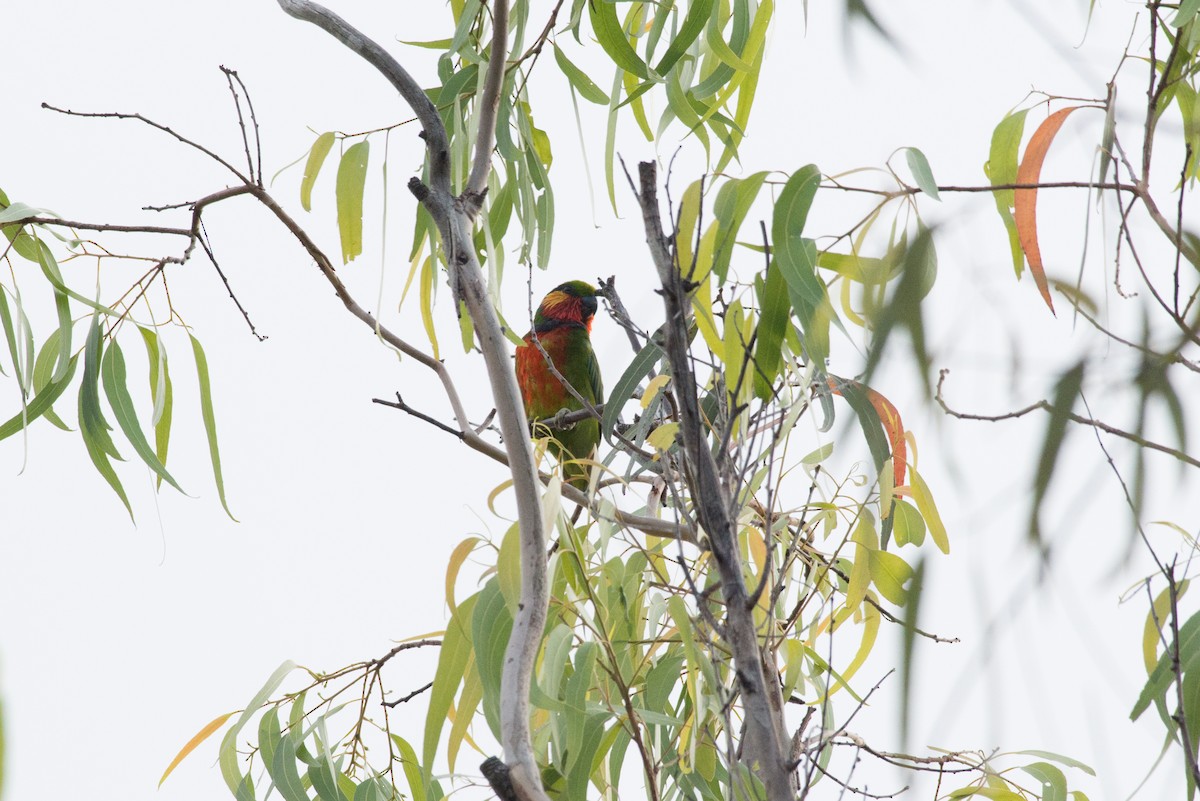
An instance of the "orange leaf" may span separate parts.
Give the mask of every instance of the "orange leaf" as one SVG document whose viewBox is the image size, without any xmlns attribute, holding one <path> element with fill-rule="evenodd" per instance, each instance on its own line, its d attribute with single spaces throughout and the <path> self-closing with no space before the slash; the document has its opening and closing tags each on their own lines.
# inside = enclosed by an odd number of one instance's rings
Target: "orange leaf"
<svg viewBox="0 0 1200 801">
<path fill-rule="evenodd" d="M 182 760 L 187 756 L 206 739 L 223 726 L 230 717 L 236 713 L 236 711 L 219 716 L 204 727 L 187 743 L 175 757 L 165 771 L 158 784 L 159 788 Z"/>
<path fill-rule="evenodd" d="M 829 375 L 826 381 L 834 395 L 841 395 L 840 387 L 841 383 L 852 384 L 865 391 L 868 400 L 878 415 L 884 431 L 888 438 L 893 461 L 894 477 L 894 486 L 898 487 L 904 484 L 906 468 L 907 450 L 907 443 L 901 418 L 897 409 L 887 398 L 877 391 L 851 379 L 845 379 Z"/>
<path fill-rule="evenodd" d="M 904 484 L 906 465 L 907 446 L 904 429 L 898 410 L 888 399 L 874 389 L 866 388 L 868 399 L 879 416 L 891 447 L 894 469 L 894 486 L 898 487 Z"/>
<path fill-rule="evenodd" d="M 1020 243 L 1030 266 L 1030 271 L 1043 298 L 1054 315 L 1054 309 L 1041 257 L 1037 233 L 1036 209 L 1037 189 L 1016 189 L 1014 195 L 1014 216 Z M 1037 129 L 1028 143 L 1017 173 L 1017 184 L 1035 184 L 1039 182 L 1044 159 L 1053 140 L 1068 115 L 1082 106 L 1076 106 L 1062 109 L 1050 115 Z"/>
</svg>

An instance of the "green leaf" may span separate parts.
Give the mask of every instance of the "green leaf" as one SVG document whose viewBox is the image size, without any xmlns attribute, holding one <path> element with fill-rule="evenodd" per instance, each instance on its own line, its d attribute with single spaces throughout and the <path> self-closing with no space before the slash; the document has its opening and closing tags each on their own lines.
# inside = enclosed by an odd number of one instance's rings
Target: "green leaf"
<svg viewBox="0 0 1200 801">
<path fill-rule="evenodd" d="M 682 25 L 666 51 L 655 66 L 655 71 L 660 75 L 666 75 L 686 52 L 705 27 L 712 14 L 712 10 L 715 4 L 715 0 L 693 0 L 690 4 Z"/>
<path fill-rule="evenodd" d="M 334 143 L 334 133 L 330 131 L 321 134 L 314 143 L 308 155 L 300 188 L 300 200 L 305 211 L 311 211 L 311 196 L 312 190 L 321 168 Z"/>
<path fill-rule="evenodd" d="M 1066 801 L 1067 791 L 1067 784 L 1066 779 L 1061 770 L 1047 762 L 1035 762 L 1020 768 L 1041 782 L 1041 801 Z"/>
<path fill-rule="evenodd" d="M 919 149 L 912 147 L 905 147 L 906 159 L 917 185 L 921 191 L 932 199 L 940 202 L 940 197 L 938 193 L 937 184 L 934 178 L 927 158 Z"/>
<path fill-rule="evenodd" d="M 3 328 L 13 366 L 15 376 L 24 391 L 24 377 L 21 370 L 21 359 L 16 340 L 16 328 L 13 321 L 12 314 L 7 301 L 7 288 L 0 286 L 0 324 Z"/>
<path fill-rule="evenodd" d="M 258 747 L 263 764 L 268 765 L 273 764 L 274 756 L 278 746 L 283 738 L 278 707 L 273 707 L 264 713 L 260 719 L 258 729 Z"/>
<path fill-rule="evenodd" d="M 413 801 L 426 801 L 427 795 L 423 780 L 423 774 L 421 766 L 416 757 L 415 751 L 409 743 L 398 735 L 392 734 L 391 739 L 399 750 L 401 764 L 410 788 L 410 796 Z M 386 801 L 391 801 L 392 795 L 385 796 Z M 359 801 L 356 793 L 355 801 Z"/>
<path fill-rule="evenodd" d="M 1097 775 L 1094 769 L 1081 761 L 1053 752 L 1035 749 L 1028 749 L 1012 752 L 1015 754 L 1033 756 L 1059 763 L 1082 771 L 1093 777 Z"/>
<path fill-rule="evenodd" d="M 755 342 L 754 359 L 754 381 L 756 396 L 766 401 L 773 393 L 773 385 L 779 374 L 782 361 L 784 335 L 789 323 L 790 306 L 786 283 L 783 273 L 777 262 L 772 261 L 768 266 L 765 277 L 756 276 L 755 283 L 760 315 Z"/>
<path fill-rule="evenodd" d="M 713 270 L 723 283 L 727 275 L 737 234 L 769 173 L 763 171 L 751 175 L 744 179 L 733 179 L 726 182 L 718 192 L 714 205 L 714 211 L 718 224 L 718 238 L 714 255 Z"/>
<path fill-rule="evenodd" d="M 1007 115 L 995 128 L 992 136 L 989 155 L 984 171 L 993 186 L 1012 184 L 1017 180 L 1019 148 L 1022 138 L 1027 108 Z M 1015 273 L 1019 277 L 1024 269 L 1024 256 L 1012 211 L 1015 201 L 1014 189 L 994 190 L 993 198 L 1003 222 L 1009 234 L 1010 246 Z"/>
<path fill-rule="evenodd" d="M 883 469 L 885 461 L 891 456 L 890 449 L 879 414 L 871 402 L 863 385 L 856 381 L 844 380 L 830 375 L 830 381 L 837 383 L 836 391 L 846 400 L 857 417 L 872 457 L 877 477 Z"/>
<path fill-rule="evenodd" d="M 900 722 L 902 747 L 907 748 L 913 705 L 912 705 L 915 670 L 915 648 L 920 606 L 923 590 L 925 564 L 923 556 L 912 575 L 912 582 L 906 594 L 901 666 L 901 705 Z"/>
<path fill-rule="evenodd" d="M 218 760 L 223 778 L 231 792 L 241 797 L 243 778 L 238 766 L 239 758 L 237 751 L 237 736 L 249 721 L 264 705 L 270 697 L 278 688 L 286 676 L 298 666 L 290 660 L 281 664 L 273 673 L 255 695 L 245 709 L 223 737 Z"/>
<path fill-rule="evenodd" d="M 173 414 L 173 388 L 165 349 L 157 332 L 138 326 L 146 346 L 149 362 L 149 380 L 152 397 L 154 401 L 154 412 L 152 416 L 152 424 L 155 430 L 155 455 L 162 464 L 166 465 Z M 161 476 L 157 482 L 161 486 Z"/>
<path fill-rule="evenodd" d="M 1130 715 L 1130 719 L 1136 721 L 1151 703 L 1162 703 L 1175 678 L 1172 669 L 1175 645 L 1173 641 L 1162 653 L 1156 666 L 1148 678 Z M 1181 668 L 1185 673 L 1194 670 L 1200 671 L 1200 612 L 1192 616 L 1180 627 L 1179 638 L 1179 652 Z"/>
<path fill-rule="evenodd" d="M 907 599 L 907 593 L 903 587 L 914 575 L 913 569 L 898 555 L 882 550 L 870 550 L 870 571 L 873 584 L 888 601 L 899 606 L 904 605 Z"/>
<path fill-rule="evenodd" d="M 554 43 L 553 47 L 556 61 L 559 67 L 567 78 L 571 86 L 586 100 L 593 103 L 607 105 L 610 101 L 609 96 L 584 73 L 581 69 L 571 62 L 558 46 Z"/>
<path fill-rule="evenodd" d="M 80 423 L 80 432 L 90 459 L 97 470 L 118 496 L 132 518 L 132 509 L 122 485 L 112 466 L 110 458 L 121 458 L 108 432 L 112 430 L 104 418 L 99 397 L 99 377 L 102 346 L 98 315 L 94 315 L 84 351 L 84 374 L 78 397 L 78 411 Z"/>
<path fill-rule="evenodd" d="M 1182 0 L 1179 4 L 1177 12 L 1174 18 L 1170 21 L 1170 25 L 1178 29 L 1189 23 L 1195 18 L 1200 10 L 1200 0 Z"/>
<path fill-rule="evenodd" d="M 64 375 L 72 355 L 72 342 L 73 320 L 71 314 L 68 295 L 65 289 L 56 286 L 54 291 L 56 311 L 58 316 L 59 346 L 59 356 L 54 376 L 59 379 Z M 37 244 L 38 260 L 43 272 L 54 275 L 58 280 L 58 284 L 62 284 L 61 273 L 51 251 L 44 243 L 38 240 Z"/>
<path fill-rule="evenodd" d="M 657 332 L 635 356 L 616 383 L 605 404 L 601 422 L 601 431 L 605 434 L 612 431 L 626 402 L 631 398 L 640 383 L 663 357 L 663 350 L 656 340 Z"/>
<path fill-rule="evenodd" d="M 52 405 L 63 393 L 72 380 L 79 356 L 74 356 L 69 363 L 67 372 L 60 381 L 50 381 L 22 411 L 0 425 L 0 441 L 24 429 L 29 423 L 46 414 L 50 411 Z"/>
<path fill-rule="evenodd" d="M 33 370 L 32 385 L 34 393 L 40 393 L 53 379 L 59 350 L 60 334 L 59 329 L 54 329 L 39 350 Z M 44 415 L 49 422 L 64 431 L 72 430 L 51 408 L 45 410 Z"/>
<path fill-rule="evenodd" d="M 280 740 L 276 749 L 272 762 L 265 765 L 267 771 L 279 792 L 286 801 L 310 801 L 297 768 L 297 745 L 289 736 Z"/>
<path fill-rule="evenodd" d="M 189 336 L 192 346 L 196 365 L 200 396 L 202 417 L 205 429 L 215 481 L 220 501 L 228 516 L 236 522 L 228 506 L 225 493 L 217 435 L 209 372 L 206 356 L 199 341 L 189 331 Z"/>
<path fill-rule="evenodd" d="M 308 766 L 307 775 L 310 785 L 316 790 L 318 797 L 321 801 L 349 801 L 348 797 L 342 792 L 339 786 L 338 777 L 343 776 L 340 771 L 336 773 L 329 762 L 323 760 L 320 765 Z"/>
<path fill-rule="evenodd" d="M 107 399 L 121 430 L 143 462 L 161 478 L 183 493 L 182 489 L 166 469 L 148 443 L 137 419 L 132 398 L 129 393 L 124 358 L 118 343 L 114 338 L 102 358 L 102 381 Z"/>
<path fill-rule="evenodd" d="M 344 152 L 339 166 L 336 183 L 337 217 L 341 244 L 343 263 L 348 263 L 362 253 L 362 229 L 363 197 L 369 154 L 369 142 L 365 140 L 353 145 Z"/>
<path fill-rule="evenodd" d="M 812 240 L 801 237 L 807 217 L 820 182 L 820 172 L 815 165 L 808 165 L 796 171 L 788 180 L 774 208 L 772 224 L 772 236 L 775 260 L 782 272 L 788 287 L 790 297 L 803 329 L 803 340 L 809 360 L 822 365 L 829 352 L 828 329 L 829 320 L 822 312 L 828 304 L 825 288 L 816 275 L 816 248 Z"/>
<path fill-rule="evenodd" d="M 392 796 L 381 789 L 376 778 L 372 776 L 358 784 L 354 792 L 353 801 L 392 801 Z"/>
<path fill-rule="evenodd" d="M 429 706 L 425 721 L 423 744 L 424 765 L 429 767 L 437 756 L 442 728 L 446 721 L 472 652 L 471 625 L 475 606 L 480 597 L 478 593 L 469 597 L 458 605 L 447 625 L 430 694 Z M 431 774 L 425 773 L 425 783 L 431 781 Z"/>
<path fill-rule="evenodd" d="M 471 622 L 472 630 L 472 641 L 476 658 L 475 662 L 484 691 L 483 706 L 485 717 L 494 735 L 500 736 L 500 693 L 505 651 L 512 627 L 512 619 L 501 592 L 498 579 L 492 578 L 481 591 Z"/>
<path fill-rule="evenodd" d="M 1102 134 L 1102 138 L 1100 146 L 1099 183 L 1104 183 L 1107 178 L 1108 171 L 1113 161 L 1113 153 L 1115 140 L 1116 108 L 1116 102 L 1117 88 L 1115 82 L 1109 85 L 1109 92 L 1106 102 L 1106 114 Z"/>
<path fill-rule="evenodd" d="M 592 25 L 597 41 L 613 61 L 617 67 L 642 79 L 646 79 L 650 76 L 647 66 L 630 44 L 628 36 L 618 18 L 615 1 L 610 0 L 588 0 L 589 12 Z"/>
<path fill-rule="evenodd" d="M 1081 361 L 1062 375 L 1056 385 L 1050 416 L 1034 481 L 1034 495 L 1031 509 L 1030 536 L 1037 544 L 1042 545 L 1040 525 L 1040 508 L 1048 489 L 1062 445 L 1065 439 L 1075 401 L 1079 395 L 1085 371 L 1085 362 Z"/>
</svg>

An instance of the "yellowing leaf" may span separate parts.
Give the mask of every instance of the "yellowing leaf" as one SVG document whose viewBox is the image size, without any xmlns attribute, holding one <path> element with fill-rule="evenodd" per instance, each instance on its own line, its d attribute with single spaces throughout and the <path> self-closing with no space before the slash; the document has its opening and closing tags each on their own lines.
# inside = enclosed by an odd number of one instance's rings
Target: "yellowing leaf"
<svg viewBox="0 0 1200 801">
<path fill-rule="evenodd" d="M 341 244 L 343 263 L 348 263 L 362 253 L 362 230 L 363 196 L 369 153 L 369 142 L 364 140 L 353 145 L 345 151 L 340 162 L 336 180 L 337 217 Z"/>
<path fill-rule="evenodd" d="M 305 211 L 311 211 L 311 193 L 320 170 L 334 143 L 334 132 L 325 132 L 318 137 L 310 151 L 306 163 L 300 189 L 301 204 Z"/>
<path fill-rule="evenodd" d="M 642 396 L 640 403 L 642 410 L 647 409 L 657 396 L 662 389 L 670 382 L 670 376 L 666 374 L 661 374 L 656 376 L 648 383 L 647 387 Z"/>
<path fill-rule="evenodd" d="M 457 545 L 451 555 L 447 568 L 445 583 L 445 599 L 452 614 L 457 606 L 454 595 L 454 591 L 458 573 L 463 563 L 473 550 L 479 541 L 478 537 L 469 537 Z"/>
<path fill-rule="evenodd" d="M 1025 254 L 1037 287 L 1052 313 L 1054 309 L 1041 257 L 1037 234 L 1036 207 L 1038 194 L 1036 189 L 1016 189 L 1014 203 L 1014 217 L 1021 246 Z M 1077 106 L 1062 109 L 1049 116 L 1037 129 L 1028 143 L 1017 173 L 1017 184 L 1038 184 L 1045 156 L 1054 138 L 1069 114 L 1081 107 Z"/>
<path fill-rule="evenodd" d="M 903 605 L 907 599 L 907 594 L 903 586 L 912 578 L 913 569 L 898 555 L 882 550 L 870 550 L 870 570 L 872 582 L 883 596 L 889 601 L 897 605 Z"/>
<path fill-rule="evenodd" d="M 159 788 L 177 766 L 196 748 L 206 739 L 222 727 L 237 711 L 227 713 L 216 718 L 204 726 L 196 735 L 191 738 L 174 758 L 162 775 L 158 784 Z"/>
<path fill-rule="evenodd" d="M 949 546 L 947 533 L 931 494 L 925 482 L 915 469 L 911 469 L 911 488 L 912 496 L 934 542 L 943 553 L 949 554 Z"/>
<path fill-rule="evenodd" d="M 660 426 L 648 435 L 646 441 L 652 446 L 661 451 L 666 451 L 673 445 L 680 426 L 679 422 L 669 422 Z"/>
</svg>

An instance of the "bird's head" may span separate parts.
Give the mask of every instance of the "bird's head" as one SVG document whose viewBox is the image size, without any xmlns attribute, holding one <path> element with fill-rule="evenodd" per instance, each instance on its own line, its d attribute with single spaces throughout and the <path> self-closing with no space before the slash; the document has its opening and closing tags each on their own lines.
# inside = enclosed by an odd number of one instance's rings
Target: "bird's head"
<svg viewBox="0 0 1200 801">
<path fill-rule="evenodd" d="M 597 289 L 584 281 L 575 280 L 561 284 L 545 296 L 538 308 L 534 320 L 535 331 L 542 332 L 563 325 L 577 324 L 582 325 L 589 331 L 595 314 L 598 308 Z"/>
</svg>

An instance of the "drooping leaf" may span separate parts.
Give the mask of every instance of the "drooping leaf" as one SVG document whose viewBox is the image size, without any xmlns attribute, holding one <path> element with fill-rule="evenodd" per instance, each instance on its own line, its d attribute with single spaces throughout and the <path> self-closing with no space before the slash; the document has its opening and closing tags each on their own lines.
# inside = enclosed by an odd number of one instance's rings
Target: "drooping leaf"
<svg viewBox="0 0 1200 801">
<path fill-rule="evenodd" d="M 94 315 L 84 351 L 84 373 L 78 396 L 78 412 L 80 424 L 80 432 L 90 459 L 100 474 L 118 496 L 132 518 L 132 508 L 121 483 L 111 463 L 110 458 L 122 459 L 109 434 L 111 429 L 104 417 L 99 395 L 100 365 L 102 357 L 102 338 L 99 323 L 99 315 Z"/>
<path fill-rule="evenodd" d="M 590 102 L 603 105 L 609 103 L 609 97 L 594 81 L 567 57 L 557 44 L 553 45 L 555 59 L 560 69 L 567 78 L 571 86 L 586 100 Z"/>
<path fill-rule="evenodd" d="M 803 329 L 803 342 L 809 359 L 819 365 L 823 364 L 829 350 L 828 333 L 829 319 L 822 314 L 828 302 L 824 285 L 816 275 L 816 249 L 814 241 L 801 237 L 807 217 L 820 182 L 820 170 L 811 164 L 796 171 L 787 181 L 774 208 L 771 231 L 775 259 L 786 281 L 792 303 Z"/>
<path fill-rule="evenodd" d="M 137 419 L 133 401 L 128 389 L 125 362 L 118 342 L 114 339 L 104 353 L 101 366 L 102 381 L 107 399 L 122 432 L 144 463 L 160 477 L 182 493 L 182 489 L 166 469 L 148 442 Z"/>
<path fill-rule="evenodd" d="M 512 616 L 509 611 L 497 580 L 493 578 L 484 587 L 474 608 L 471 623 L 475 662 L 484 691 L 482 704 L 487 722 L 493 733 L 498 737 L 500 732 L 500 694 L 505 650 L 512 627 Z"/>
<path fill-rule="evenodd" d="M 179 764 L 206 739 L 222 727 L 236 712 L 229 712 L 214 719 L 207 724 L 188 741 L 172 760 L 160 778 L 158 784 L 159 788 Z"/>
<path fill-rule="evenodd" d="M 827 378 L 828 386 L 834 394 L 844 397 L 857 414 L 878 469 L 882 469 L 883 462 L 890 458 L 893 462 L 893 486 L 903 486 L 906 471 L 907 447 L 903 425 L 898 411 L 888 399 L 872 388 L 852 379 L 845 379 L 829 374 Z M 886 443 L 880 439 L 880 427 L 887 438 Z"/>
<path fill-rule="evenodd" d="M 723 283 L 727 274 L 737 234 L 768 175 L 764 170 L 751 175 L 744 179 L 731 179 L 721 186 L 714 204 L 714 211 L 718 224 L 718 239 L 715 246 L 713 268 L 716 275 Z"/>
<path fill-rule="evenodd" d="M 149 381 L 154 404 L 152 422 L 155 432 L 155 454 L 161 464 L 166 465 L 173 414 L 173 386 L 170 376 L 166 351 L 157 332 L 139 326 L 139 331 L 142 335 L 147 349 L 149 364 Z M 161 486 L 161 476 L 157 482 Z"/>
<path fill-rule="evenodd" d="M 209 372 L 206 356 L 200 342 L 189 331 L 189 335 L 196 365 L 200 396 L 202 417 L 207 439 L 211 464 L 220 501 L 228 516 L 236 522 L 236 518 L 231 513 L 226 498 L 218 443 Z"/>
<path fill-rule="evenodd" d="M 447 625 L 430 694 L 428 713 L 426 717 L 423 742 L 424 765 L 428 768 L 437 754 L 442 731 L 472 652 L 471 625 L 475 606 L 479 598 L 478 593 L 469 597 L 458 605 Z M 433 778 L 427 769 L 423 779 L 426 786 Z"/>
<path fill-rule="evenodd" d="M 906 597 L 900 669 L 901 690 L 900 737 L 902 747 L 907 748 L 913 705 L 913 689 L 916 674 L 915 661 L 915 648 L 919 617 L 920 604 L 923 593 L 924 572 L 925 562 L 922 556 L 913 571 L 911 583 L 906 592 Z"/>
<path fill-rule="evenodd" d="M 694 0 L 689 5 L 687 13 L 683 22 L 674 38 L 661 58 L 655 66 L 655 71 L 660 75 L 666 75 L 677 63 L 704 29 L 712 14 L 712 10 L 716 0 Z"/>
<path fill-rule="evenodd" d="M 1066 434 L 1074 404 L 1079 395 L 1085 371 L 1085 362 L 1081 361 L 1062 375 L 1056 385 L 1050 416 L 1034 481 L 1034 496 L 1031 510 L 1030 535 L 1035 542 L 1042 544 L 1040 525 L 1040 506 L 1046 495 Z"/>
<path fill-rule="evenodd" d="M 790 305 L 787 290 L 786 281 L 777 263 L 768 264 L 765 279 L 756 275 L 756 286 L 760 316 L 755 344 L 754 357 L 755 369 L 754 373 L 755 391 L 758 397 L 765 400 L 772 395 L 774 381 L 778 377 L 782 360 L 784 335 L 788 325 Z"/>
<path fill-rule="evenodd" d="M 348 263 L 362 253 L 362 232 L 363 196 L 369 156 L 369 142 L 365 140 L 353 145 L 345 151 L 340 162 L 337 175 L 336 186 L 337 215 L 343 263 Z"/>
<path fill-rule="evenodd" d="M 588 5 L 591 22 L 597 41 L 619 68 L 642 79 L 648 79 L 649 73 L 645 63 L 630 44 L 628 36 L 617 16 L 617 4 L 611 0 L 591 0 Z"/>
<path fill-rule="evenodd" d="M 67 372 L 60 381 L 51 380 L 26 406 L 24 410 L 18 413 L 0 425 L 0 441 L 24 429 L 29 423 L 46 414 L 72 381 L 79 356 L 74 356 L 69 363 Z"/>
<path fill-rule="evenodd" d="M 1040 293 L 1053 314 L 1054 309 L 1042 261 L 1037 231 L 1036 210 L 1038 193 L 1037 189 L 1016 189 L 1014 201 L 1014 218 L 1021 245 Z M 1016 184 L 1035 184 L 1039 182 L 1043 163 L 1051 143 L 1068 116 L 1080 106 L 1061 109 L 1048 117 L 1038 128 L 1029 141 L 1017 172 Z"/>
<path fill-rule="evenodd" d="M 993 186 L 1015 184 L 1017 180 L 1019 148 L 1023 133 L 1027 109 L 1007 114 L 996 127 L 991 140 L 989 158 L 985 166 L 985 172 Z M 1015 200 L 1014 189 L 998 189 L 993 191 L 993 198 L 1008 233 L 1015 274 L 1019 277 L 1024 269 L 1024 257 L 1017 229 L 1012 212 Z"/>
<path fill-rule="evenodd" d="M 251 718 L 258 712 L 280 685 L 287 675 L 297 668 L 295 663 L 289 660 L 279 666 L 262 686 L 223 737 L 218 760 L 221 772 L 231 793 L 241 797 L 243 780 L 243 776 L 238 766 L 237 739 L 238 735 Z"/>
<path fill-rule="evenodd" d="M 305 165 L 304 172 L 300 187 L 300 196 L 301 204 L 305 211 L 311 211 L 311 196 L 312 190 L 321 168 L 334 143 L 334 133 L 330 131 L 321 134 L 314 143 L 310 151 Z"/>
<path fill-rule="evenodd" d="M 265 766 L 276 788 L 285 801 L 310 801 L 297 767 L 298 751 L 296 744 L 289 736 L 281 739 L 277 746 L 272 762 Z"/>
<path fill-rule="evenodd" d="M 918 472 L 915 467 L 910 466 L 909 473 L 909 481 L 913 499 L 928 529 L 929 534 L 938 548 L 945 554 L 949 554 L 949 544 L 948 535 L 930 491 L 924 480 Z"/>
</svg>

